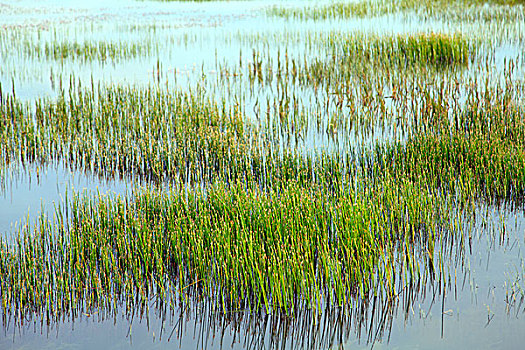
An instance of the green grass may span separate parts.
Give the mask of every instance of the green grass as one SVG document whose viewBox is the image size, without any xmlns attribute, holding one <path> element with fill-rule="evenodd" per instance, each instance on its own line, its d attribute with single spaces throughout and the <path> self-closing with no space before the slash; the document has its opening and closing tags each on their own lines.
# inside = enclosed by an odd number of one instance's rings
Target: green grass
<svg viewBox="0 0 525 350">
<path fill-rule="evenodd" d="M 304 57 L 289 55 L 287 48 L 285 54 L 279 53 L 276 58 L 267 56 L 264 51 L 254 50 L 252 63 L 246 69 L 251 81 L 267 84 L 272 84 L 276 79 L 278 83 L 285 82 L 316 85 L 333 82 L 347 82 L 364 76 L 361 83 L 369 85 L 374 78 L 388 76 L 388 78 L 399 75 L 421 78 L 427 78 L 438 75 L 447 70 L 466 69 L 474 60 L 478 52 L 479 43 L 460 34 L 428 33 L 418 33 L 406 35 L 385 35 L 379 36 L 371 34 L 334 32 L 322 37 L 316 37 L 310 40 L 321 43 L 322 55 L 314 52 L 319 50 L 315 45 L 311 52 L 305 52 Z M 407 85 L 406 81 L 399 81 L 397 85 Z"/>
<path fill-rule="evenodd" d="M 55 223 L 41 218 L 33 235 L 28 229 L 23 230 L 12 244 L 3 243 L 0 268 L 2 275 L 1 295 L 3 310 L 29 317 L 38 315 L 55 322 L 66 314 L 109 310 L 123 302 L 128 310 L 143 307 L 153 296 L 165 302 L 196 293 L 212 298 L 224 313 L 240 310 L 275 310 L 287 315 L 295 315 L 300 304 L 319 313 L 321 306 L 351 308 L 354 296 L 365 296 L 379 281 L 386 286 L 386 293 L 395 293 L 394 272 L 389 270 L 377 271 L 379 257 L 393 256 L 396 248 L 429 241 L 438 229 L 447 229 L 444 202 L 434 194 L 420 190 L 407 182 L 355 192 L 351 189 L 342 189 L 337 197 L 290 182 L 279 188 L 263 193 L 242 183 L 226 186 L 218 184 L 205 192 L 197 191 L 187 196 L 184 191 L 165 194 L 147 190 L 137 193 L 134 200 L 106 197 L 75 197 L 69 210 L 57 209 Z M 413 270 L 412 278 L 423 272 Z"/>
<path fill-rule="evenodd" d="M 463 113 L 454 115 L 453 121 L 448 119 L 445 111 L 434 113 L 431 117 L 442 121 L 438 122 L 427 120 L 422 122 L 427 124 L 421 127 L 422 131 L 434 123 L 438 125 L 432 132 L 417 131 L 405 144 L 394 145 L 394 149 L 386 150 L 380 147 L 376 152 L 376 157 L 393 160 L 391 164 L 381 170 L 403 178 L 407 177 L 415 181 L 419 181 L 434 188 L 440 188 L 458 193 L 466 200 L 480 200 L 495 202 L 502 200 L 521 205 L 525 194 L 525 123 L 523 119 L 524 106 L 513 104 L 511 95 L 489 89 L 482 99 L 472 97 Z"/>
<path fill-rule="evenodd" d="M 54 41 L 52 42 L 47 42 L 42 46 L 31 44 L 25 46 L 25 54 L 29 57 L 33 57 L 39 59 L 51 59 L 59 61 L 66 60 L 78 60 L 82 62 L 98 61 L 103 62 L 117 62 L 139 57 L 144 57 L 159 51 L 153 47 L 153 44 L 149 42 L 131 43 L 121 42 L 93 42 L 87 41 L 82 43 L 65 41 L 62 42 Z"/>
<path fill-rule="evenodd" d="M 407 282 L 428 274 L 419 261 L 425 257 L 432 270 L 439 268 L 433 260 L 436 235 L 461 235 L 462 212 L 473 210 L 477 200 L 493 202 L 501 199 L 519 204 L 525 189 L 525 128 L 520 105 L 515 103 L 520 85 L 508 79 L 504 88 L 487 89 L 481 96 L 474 85 L 463 111 L 450 120 L 447 109 L 439 109 L 440 104 L 429 99 L 421 119 L 406 142 L 392 142 L 355 158 L 341 159 L 329 153 L 315 159 L 292 153 L 266 158 L 261 176 L 215 179 L 203 188 L 183 186 L 168 193 L 145 189 L 137 191 L 133 198 L 75 196 L 65 207 L 56 209 L 55 220 L 40 219 L 33 231 L 23 228 L 13 242 L 3 242 L 1 261 L 3 309 L 12 314 L 43 317 L 55 322 L 65 315 L 111 309 L 123 302 L 128 310 L 145 308 L 151 297 L 173 303 L 195 296 L 210 298 L 225 313 L 237 310 L 272 310 L 291 316 L 303 307 L 320 312 L 320 305 L 352 309 L 354 299 L 380 292 L 395 296 L 399 285 L 393 263 L 399 253 L 407 262 Z M 108 111 L 126 110 L 126 105 L 139 106 L 130 96 L 140 96 L 143 111 L 157 111 L 154 106 L 168 97 L 149 89 L 153 100 L 134 90 L 101 89 L 101 106 L 112 106 Z M 143 125 L 136 119 L 111 119 L 106 116 L 103 120 L 91 119 L 89 133 L 111 135 L 112 124 L 136 133 Z M 74 119 L 74 107 L 82 99 L 72 99 L 68 106 L 67 123 L 58 124 L 57 136 L 66 137 L 69 129 L 84 137 L 81 120 Z M 212 110 L 205 109 L 207 118 L 200 120 L 196 111 L 179 120 L 182 126 L 213 125 Z M 65 103 L 51 104 L 46 114 L 36 115 L 36 122 L 42 125 Z M 14 112 L 2 118 L 8 139 L 16 126 L 8 119 Z M 121 157 L 136 155 L 122 151 Z M 10 106 L 20 105 L 8 99 Z M 234 122 L 230 128 L 242 127 Z M 185 111 L 190 105 L 181 103 Z M 155 131 L 153 119 L 149 124 Z"/>
<path fill-rule="evenodd" d="M 409 35 L 389 35 L 381 36 L 359 33 L 342 33 L 337 31 L 322 35 L 307 35 L 306 51 L 296 54 L 288 45 L 272 56 L 267 50 L 253 50 L 251 61 L 244 69 L 252 90 L 276 87 L 279 95 L 270 101 L 270 107 L 261 109 L 260 115 L 271 116 L 264 126 L 265 129 L 285 130 L 284 134 L 301 141 L 314 129 L 319 133 L 325 133 L 345 143 L 349 134 L 356 133 L 367 136 L 382 125 L 388 126 L 397 125 L 398 131 L 407 132 L 420 114 L 419 104 L 424 96 L 440 96 L 440 104 L 454 97 L 448 83 L 442 86 L 441 81 L 458 81 L 462 90 L 467 84 L 463 76 L 470 68 L 479 69 L 474 63 L 482 53 L 478 42 L 460 34 L 420 33 Z M 316 103 L 300 103 L 313 92 Z"/>
<path fill-rule="evenodd" d="M 251 148 L 250 136 L 256 142 L 256 135 L 239 111 L 216 104 L 195 93 L 167 92 L 159 88 L 141 89 L 126 87 L 96 88 L 84 89 L 79 86 L 62 95 L 57 102 L 37 101 L 33 107 L 8 97 L 1 104 L 0 133 L 6 141 L 3 146 L 7 162 L 16 161 L 46 163 L 63 158 L 69 166 L 104 175 L 134 175 L 140 178 L 157 182 L 176 178 L 191 181 L 207 180 L 213 176 L 228 177 L 229 164 L 243 160 Z M 29 112 L 34 107 L 37 113 Z"/>
</svg>

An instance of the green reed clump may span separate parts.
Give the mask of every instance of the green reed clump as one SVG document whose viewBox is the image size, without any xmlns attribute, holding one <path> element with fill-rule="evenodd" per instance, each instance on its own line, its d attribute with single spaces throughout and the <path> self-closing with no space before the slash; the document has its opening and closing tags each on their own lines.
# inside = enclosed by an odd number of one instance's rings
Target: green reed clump
<svg viewBox="0 0 525 350">
<path fill-rule="evenodd" d="M 332 18 L 349 18 L 353 17 L 362 18 L 378 16 L 386 14 L 392 11 L 389 2 L 377 1 L 374 0 L 370 1 L 363 1 L 335 2 L 325 5 L 318 6 L 296 7 L 274 6 L 267 9 L 267 15 L 289 18 L 302 19 L 304 20 L 309 19 L 316 20 Z"/>
<path fill-rule="evenodd" d="M 402 57 L 396 58 L 402 62 L 420 63 L 424 62 L 436 65 L 468 64 L 470 59 L 471 52 L 476 50 L 467 40 L 458 34 L 450 35 L 438 33 L 431 33 L 427 34 L 410 35 L 406 37 L 399 36 L 395 39 L 395 43 L 392 45 L 383 46 L 382 49 L 387 51 L 390 57 L 395 57 L 396 53 Z"/>
<path fill-rule="evenodd" d="M 360 36 L 348 35 L 340 45 L 328 45 L 333 51 L 331 55 L 343 64 L 354 64 L 365 61 L 369 61 L 382 66 L 391 65 L 397 67 L 417 65 L 451 66 L 458 65 L 468 65 L 476 51 L 477 44 L 458 33 L 453 34 L 437 33 L 418 33 L 405 35 L 387 36 Z"/>
<path fill-rule="evenodd" d="M 155 183 L 166 181 L 175 185 L 190 184 L 206 185 L 217 181 L 234 182 L 238 179 L 249 182 L 255 182 L 264 190 L 287 180 L 295 180 L 307 186 L 312 182 L 323 183 L 332 181 L 332 174 L 340 175 L 342 170 L 338 163 L 342 158 L 351 163 L 351 154 L 335 159 L 322 154 L 315 161 L 291 149 L 281 149 L 278 145 L 280 134 L 269 135 L 268 131 L 259 131 L 238 106 L 227 107 L 206 98 L 198 91 L 181 92 L 177 91 L 170 92 L 157 88 L 136 89 L 132 87 L 84 88 L 79 87 L 63 94 L 54 102 L 41 100 L 32 105 L 20 102 L 15 96 L 5 96 L 0 103 L 0 135 L 5 142 L 0 145 L 3 163 L 39 164 L 62 162 L 73 169 L 93 173 L 106 178 L 128 176 Z"/>
<path fill-rule="evenodd" d="M 253 62 L 247 68 L 247 72 L 252 82 L 271 83 L 275 80 L 286 88 L 286 82 L 312 85 L 316 86 L 325 83 L 346 81 L 357 78 L 361 75 L 365 75 L 364 79 L 370 81 L 377 76 L 394 76 L 401 68 L 404 77 L 408 72 L 416 74 L 422 74 L 422 68 L 438 70 L 436 74 L 445 68 L 466 67 L 473 61 L 477 54 L 479 45 L 475 40 L 471 40 L 458 33 L 453 34 L 437 33 L 422 33 L 403 35 L 382 35 L 346 33 L 334 32 L 325 37 L 318 37 L 314 40 L 320 40 L 324 51 L 321 57 L 313 53 L 305 53 L 303 57 L 294 57 L 288 54 L 288 50 L 283 54 L 279 53 L 276 57 L 266 57 L 263 53 L 253 50 Z M 375 74 L 371 75 L 369 70 L 374 70 Z M 425 72 L 427 77 L 431 72 Z M 311 51 L 318 51 L 317 47 Z"/>
<path fill-rule="evenodd" d="M 159 88 L 136 89 L 132 87 L 119 87 L 83 89 L 79 86 L 60 96 L 56 102 L 38 101 L 32 106 L 20 102 L 13 96 L 4 98 L 0 106 L 0 133 L 5 141 L 1 146 L 7 162 L 18 160 L 24 163 L 36 161 L 42 163 L 63 160 L 71 166 L 103 175 L 114 176 L 132 175 L 154 181 L 161 181 L 165 179 L 181 179 L 185 181 L 206 181 L 215 176 L 229 177 L 247 169 L 236 168 L 235 164 L 244 164 L 249 154 L 256 151 L 257 134 L 245 119 L 239 108 L 222 106 L 203 97 L 197 92 L 184 93 L 163 91 Z"/>
<path fill-rule="evenodd" d="M 57 208 L 54 222 L 41 217 L 33 234 L 27 226 L 11 243 L 3 242 L 0 260 L 2 313 L 21 318 L 37 316 L 52 322 L 68 315 L 74 317 L 82 312 L 109 311 L 124 305 L 128 311 L 145 308 L 152 297 L 165 302 L 176 302 L 191 296 L 202 295 L 208 297 L 224 312 L 239 310 L 279 310 L 287 315 L 296 314 L 299 304 L 319 312 L 324 307 L 352 308 L 352 298 L 380 291 L 371 289 L 382 285 L 387 293 L 396 293 L 396 280 L 402 278 L 392 273 L 395 247 L 413 252 L 406 259 L 408 279 L 417 279 L 420 274 L 412 245 L 419 241 L 427 255 L 426 241 L 430 243 L 438 230 L 454 230 L 447 220 L 447 200 L 404 181 L 386 183 L 385 179 L 384 186 L 368 187 L 364 181 L 358 191 L 351 187 L 339 189 L 337 196 L 313 187 L 308 189 L 292 181 L 266 193 L 242 183 L 222 184 L 188 194 L 183 190 L 163 194 L 146 190 L 136 193 L 135 198 L 76 196 L 65 208 Z M 384 261 L 392 260 L 380 272 L 377 267 L 380 258 Z"/>
<path fill-rule="evenodd" d="M 440 103 L 431 104 L 426 110 L 429 115 L 421 125 L 416 125 L 413 133 L 405 143 L 394 143 L 384 147 L 378 147 L 373 158 L 381 160 L 378 173 L 388 172 L 393 176 L 406 179 L 439 189 L 459 194 L 460 198 L 465 201 L 480 199 L 491 202 L 504 200 L 521 205 L 525 194 L 525 125 L 523 117 L 524 110 L 519 97 L 520 86 L 507 78 L 504 88 L 498 87 L 486 89 L 482 94 L 470 91 L 464 107 L 460 110 L 454 110 L 450 119 L 449 109 L 435 108 Z"/>
<path fill-rule="evenodd" d="M 288 48 L 271 55 L 266 51 L 253 50 L 251 62 L 244 68 L 252 86 L 265 88 L 269 86 L 277 90 L 276 97 L 267 100 L 266 116 L 264 128 L 280 130 L 288 140 L 300 142 L 308 132 L 316 131 L 344 141 L 350 133 L 366 136 L 383 125 L 398 124 L 401 132 L 411 129 L 409 124 L 420 115 L 419 102 L 424 96 L 438 94 L 442 101 L 448 101 L 456 91 L 452 84 L 440 82 L 456 80 L 465 86 L 462 76 L 478 55 L 478 43 L 459 34 L 424 33 L 411 35 L 382 36 L 333 32 L 313 39 L 324 44 L 322 49 L 316 44 L 312 47 L 307 46 L 304 53 L 292 55 Z"/>
</svg>

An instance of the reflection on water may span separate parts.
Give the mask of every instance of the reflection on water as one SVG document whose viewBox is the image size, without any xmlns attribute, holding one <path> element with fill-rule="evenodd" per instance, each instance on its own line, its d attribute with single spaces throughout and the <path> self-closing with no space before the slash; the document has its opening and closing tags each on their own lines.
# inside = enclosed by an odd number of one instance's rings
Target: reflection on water
<svg viewBox="0 0 525 350">
<path fill-rule="evenodd" d="M 116 309 L 112 311 L 102 310 L 76 317 L 67 316 L 58 324 L 41 323 L 38 318 L 21 322 L 13 316 L 3 320 L 5 326 L 0 339 L 0 348 L 54 348 L 61 347 L 86 349 L 95 347 L 112 348 L 171 348 L 177 345 L 184 349 L 203 348 L 327 348 L 333 347 L 354 348 L 414 348 L 463 348 L 469 346 L 480 348 L 519 348 L 525 338 L 521 331 L 525 325 L 524 283 L 525 271 L 522 249 L 525 231 L 525 218 L 523 213 L 489 207 L 478 207 L 473 225 L 465 224 L 464 237 L 456 240 L 454 248 L 448 238 L 435 244 L 443 246 L 436 250 L 434 259 L 441 262 L 435 272 L 436 280 L 429 279 L 426 273 L 428 267 L 422 266 L 422 280 L 406 284 L 400 281 L 398 297 L 388 300 L 379 295 L 352 301 L 353 307 L 346 312 L 341 309 L 327 309 L 318 315 L 301 307 L 294 318 L 276 313 L 238 311 L 227 314 L 220 313 L 213 300 L 202 298 L 199 293 L 190 292 L 185 302 L 162 303 L 153 296 L 147 309 L 141 311 Z M 73 173 L 58 165 L 45 168 L 26 170 L 10 177 L 12 185 L 6 191 L 0 205 L 4 225 L 21 217 L 29 205 L 31 220 L 40 208 L 40 198 L 45 198 L 46 203 L 63 201 L 66 189 L 86 190 L 124 194 L 128 192 L 125 182 L 97 180 L 84 174 Z"/>
</svg>

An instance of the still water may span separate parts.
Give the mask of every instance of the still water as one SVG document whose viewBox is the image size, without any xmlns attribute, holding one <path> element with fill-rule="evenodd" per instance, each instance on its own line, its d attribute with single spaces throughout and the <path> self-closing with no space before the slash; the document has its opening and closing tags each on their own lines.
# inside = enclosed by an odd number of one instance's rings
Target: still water
<svg viewBox="0 0 525 350">
<path fill-rule="evenodd" d="M 407 302 L 402 301 L 406 294 L 403 290 L 382 321 L 368 318 L 360 321 L 347 315 L 340 316 L 343 321 L 314 325 L 307 314 L 289 324 L 271 316 L 241 314 L 230 318 L 214 315 L 206 301 L 195 302 L 190 311 L 173 310 L 159 314 L 152 303 L 149 316 L 83 314 L 80 318 L 49 325 L 33 320 L 15 327 L 12 320 L 6 320 L 0 338 L 0 349 L 42 349 L 213 348 L 331 347 L 356 348 L 439 348 L 520 349 L 525 343 L 525 267 L 523 248 L 525 236 L 525 218 L 522 210 L 487 208 L 479 204 L 480 218 L 472 230 L 468 244 L 443 264 L 448 286 L 443 289 L 438 282 L 430 282 Z M 271 1 L 180 3 L 113 0 L 109 1 L 0 1 L 1 52 L 0 83 L 4 92 L 16 89 L 16 96 L 30 102 L 39 98 L 54 98 L 62 88 L 67 89 L 69 77 L 84 82 L 147 85 L 158 80 L 161 73 L 163 83 L 183 89 L 201 80 L 206 88 L 228 98 L 231 93 L 217 76 L 219 68 L 249 61 L 252 49 L 266 49 L 274 55 L 281 46 L 303 52 L 301 45 L 261 39 L 279 37 L 280 33 L 291 33 L 306 39 L 310 32 L 367 31 L 378 33 L 410 33 L 429 29 L 453 32 L 457 29 L 439 21 L 407 20 L 389 16 L 369 19 L 322 21 L 290 21 L 265 16 L 265 9 L 272 5 L 301 6 L 305 2 Z M 2 173 L 0 204 L 0 236 L 8 242 L 20 226 L 33 222 L 42 212 L 52 217 L 55 205 L 64 205 L 68 192 L 105 193 L 112 196 L 129 195 L 137 184 L 131 179 L 106 179 L 70 170 L 61 163 L 52 165 L 10 166 Z M 59 60 L 36 56 L 37 47 L 53 42 L 99 42 L 141 44 L 142 50 L 136 54 L 121 53 L 102 61 L 95 59 L 72 59 Z M 520 57 L 524 52 L 515 45 L 507 43 L 494 50 L 497 68 L 507 59 Z M 250 111 L 257 98 L 245 95 L 246 110 Z M 335 147 L 328 140 L 314 138 L 308 142 Z M 262 97 L 271 92 L 271 87 L 256 92 Z M 475 30 L 465 24 L 464 31 Z"/>
</svg>

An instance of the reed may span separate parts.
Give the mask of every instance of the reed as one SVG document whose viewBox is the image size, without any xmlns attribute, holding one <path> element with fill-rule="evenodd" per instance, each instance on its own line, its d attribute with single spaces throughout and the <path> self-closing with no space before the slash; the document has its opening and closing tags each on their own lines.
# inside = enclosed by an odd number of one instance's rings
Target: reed
<svg viewBox="0 0 525 350">
<path fill-rule="evenodd" d="M 396 276 L 387 264 L 384 270 L 377 270 L 379 259 L 394 259 L 394 252 L 418 243 L 424 246 L 432 241 L 436 231 L 453 229 L 453 224 L 446 219 L 447 203 L 431 191 L 424 191 L 405 181 L 355 191 L 352 187 L 340 189 L 336 195 L 313 188 L 305 188 L 292 181 L 266 193 L 242 183 L 216 185 L 204 191 L 159 193 L 145 189 L 136 192 L 134 199 L 102 196 L 74 196 L 66 207 L 56 209 L 54 221 L 41 217 L 32 233 L 28 226 L 21 230 L 12 243 L 3 243 L 0 268 L 3 276 L 0 289 L 4 314 L 23 318 L 40 317 L 53 323 L 66 316 L 99 310 L 110 313 L 118 305 L 126 305 L 126 310 L 144 309 L 152 296 L 164 302 L 184 300 L 185 295 L 202 295 L 212 299 L 223 313 L 239 310 L 274 310 L 290 316 L 296 314 L 299 304 L 318 313 L 321 307 L 352 308 L 353 298 L 371 293 L 373 287 L 383 286 L 386 293 L 396 293 Z M 418 278 L 414 261 L 409 258 L 410 278 Z"/>
<path fill-rule="evenodd" d="M 2 121 L 0 133 L 8 140 L 3 146 L 8 163 L 17 159 L 23 162 L 37 161 L 43 163 L 66 159 L 70 166 L 97 174 L 110 174 L 123 176 L 129 174 L 157 182 L 172 178 L 196 181 L 205 180 L 217 173 L 227 177 L 229 164 L 245 158 L 250 148 L 250 137 L 258 139 L 238 110 L 230 109 L 207 100 L 196 92 L 177 92 L 169 93 L 160 89 L 136 89 L 132 87 L 112 87 L 108 89 L 93 86 L 85 91 L 79 82 L 78 90 L 73 85 L 67 93 L 63 92 L 58 101 L 49 103 L 41 100 L 35 103 L 36 113 L 30 117 L 32 107 L 17 101 L 13 96 L 2 101 Z"/>
<path fill-rule="evenodd" d="M 140 57 L 144 57 L 158 53 L 158 48 L 153 43 L 148 41 L 134 42 L 126 42 L 86 41 L 82 42 L 60 41 L 55 40 L 41 45 L 37 45 L 33 42 L 27 42 L 24 48 L 24 54 L 29 58 L 42 60 L 45 59 L 60 61 L 68 60 L 84 62 L 89 62 L 93 61 L 118 63 L 118 62 Z"/>
<path fill-rule="evenodd" d="M 376 157 L 393 160 L 387 167 L 391 173 L 403 177 L 407 176 L 416 181 L 421 181 L 435 188 L 441 188 L 458 193 L 468 200 L 479 199 L 491 202 L 503 200 L 521 205 L 525 189 L 525 146 L 523 141 L 525 136 L 525 125 L 523 119 L 523 106 L 514 104 L 510 95 L 503 94 L 496 89 L 490 90 L 483 97 L 471 95 L 464 112 L 455 114 L 452 120 L 443 115 L 434 132 L 424 131 L 417 132 L 407 140 L 406 144 L 394 145 L 395 149 L 386 150 L 380 147 L 376 151 Z"/>
</svg>

